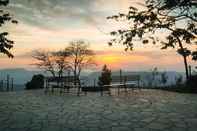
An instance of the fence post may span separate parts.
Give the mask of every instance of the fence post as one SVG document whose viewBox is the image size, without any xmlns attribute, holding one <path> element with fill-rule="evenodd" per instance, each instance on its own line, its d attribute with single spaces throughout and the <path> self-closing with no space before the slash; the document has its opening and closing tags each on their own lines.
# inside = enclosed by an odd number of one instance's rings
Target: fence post
<svg viewBox="0 0 197 131">
<path fill-rule="evenodd" d="M 120 84 L 122 84 L 122 71 L 121 68 L 119 74 L 120 72 L 119 76 L 120 74 Z M 120 93 L 120 86 L 118 86 L 118 96 Z"/>
<path fill-rule="evenodd" d="M 1 80 L 0 87 L 3 92 L 3 80 Z"/>
<path fill-rule="evenodd" d="M 96 86 L 96 79 L 94 79 L 94 89 Z"/>
<path fill-rule="evenodd" d="M 7 91 L 9 91 L 9 81 L 10 77 L 11 76 L 7 75 Z"/>
<path fill-rule="evenodd" d="M 13 81 L 14 83 L 14 78 L 11 78 L 11 91 L 15 90 L 14 89 L 14 86 Z"/>
</svg>

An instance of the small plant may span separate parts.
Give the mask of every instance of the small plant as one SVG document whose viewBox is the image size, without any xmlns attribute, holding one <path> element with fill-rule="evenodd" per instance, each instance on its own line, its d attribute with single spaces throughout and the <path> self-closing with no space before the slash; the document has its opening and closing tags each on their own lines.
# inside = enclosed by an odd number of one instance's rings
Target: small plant
<svg viewBox="0 0 197 131">
<path fill-rule="evenodd" d="M 175 78 L 176 85 L 177 87 L 181 86 L 181 85 L 183 81 L 183 79 L 182 75 L 180 75 L 176 77 Z"/>
<path fill-rule="evenodd" d="M 195 89 L 196 91 L 197 87 L 197 74 L 190 76 L 189 80 L 187 82 L 187 86 L 192 89 Z"/>
<path fill-rule="evenodd" d="M 160 82 L 161 82 L 163 86 L 165 86 L 168 80 L 168 76 L 167 76 L 166 72 L 162 72 L 164 73 L 161 73 L 161 78 Z"/>
<path fill-rule="evenodd" d="M 157 85 L 157 76 L 159 75 L 158 68 L 156 67 L 152 69 L 151 68 L 150 75 L 147 75 L 148 85 L 150 87 L 155 88 Z"/>
</svg>

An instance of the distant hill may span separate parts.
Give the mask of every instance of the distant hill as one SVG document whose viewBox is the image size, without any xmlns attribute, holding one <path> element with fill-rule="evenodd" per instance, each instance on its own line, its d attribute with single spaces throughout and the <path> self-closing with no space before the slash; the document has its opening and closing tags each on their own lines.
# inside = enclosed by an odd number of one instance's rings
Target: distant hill
<svg viewBox="0 0 197 131">
<path fill-rule="evenodd" d="M 18 89 L 19 90 L 23 89 L 25 87 L 25 83 L 28 81 L 30 81 L 33 75 L 38 74 L 43 74 L 43 71 L 33 71 L 27 70 L 23 68 L 17 68 L 13 69 L 1 69 L 0 72 L 0 80 L 6 80 L 6 78 L 8 74 L 12 77 L 14 78 L 14 87 Z M 94 85 L 94 82 L 97 86 L 98 78 L 100 76 L 101 72 L 94 72 L 90 73 L 83 72 L 82 75 L 81 80 L 82 78 L 86 85 Z M 141 80 L 146 84 L 148 80 L 147 79 L 150 75 L 152 73 L 143 71 L 140 72 L 136 71 L 128 71 L 126 72 L 122 72 L 123 75 L 139 74 L 141 76 Z M 175 78 L 180 75 L 184 76 L 184 74 L 182 73 L 177 72 L 173 71 L 168 71 L 170 72 L 166 72 L 168 77 L 168 80 L 167 85 L 170 85 L 175 83 Z M 111 73 L 113 74 L 111 75 L 119 75 L 119 71 L 115 71 Z"/>
<path fill-rule="evenodd" d="M 31 79 L 34 74 L 38 74 L 43 72 L 37 71 L 31 71 L 21 68 L 16 68 L 14 69 L 1 69 L 0 72 L 0 79 L 6 80 L 7 75 L 9 75 L 9 76 L 14 78 L 14 84 L 21 85 L 25 84 L 27 81 L 31 80 Z"/>
</svg>

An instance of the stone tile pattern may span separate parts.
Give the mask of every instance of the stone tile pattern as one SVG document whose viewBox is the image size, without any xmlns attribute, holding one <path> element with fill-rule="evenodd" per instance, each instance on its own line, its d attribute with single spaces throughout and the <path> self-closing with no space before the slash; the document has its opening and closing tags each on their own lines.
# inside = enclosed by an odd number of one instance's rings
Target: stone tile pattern
<svg viewBox="0 0 197 131">
<path fill-rule="evenodd" d="M 49 94 L 45 95 L 41 89 L 36 91 L 26 91 L 18 92 L 0 93 L 0 131 L 197 131 L 197 95 L 187 94 L 181 94 L 164 91 L 152 90 L 130 91 L 126 96 L 123 92 L 120 96 L 106 96 L 101 97 L 99 93 L 90 93 L 86 96 L 79 96 L 68 94 L 61 95 L 57 94 Z"/>
</svg>

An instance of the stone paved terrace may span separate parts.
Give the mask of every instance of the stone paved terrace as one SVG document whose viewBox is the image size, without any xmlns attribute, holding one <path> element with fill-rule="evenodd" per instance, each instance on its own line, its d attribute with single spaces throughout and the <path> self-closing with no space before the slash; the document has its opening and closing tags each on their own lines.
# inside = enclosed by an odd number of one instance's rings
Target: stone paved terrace
<svg viewBox="0 0 197 131">
<path fill-rule="evenodd" d="M 127 96 L 105 96 L 101 97 L 98 93 L 91 93 L 86 96 L 82 96 L 78 97 L 74 95 L 65 94 L 61 96 L 59 94 L 51 95 L 52 94 L 45 95 L 41 89 L 36 91 L 28 91 L 4 93 L 0 93 L 0 131 L 163 131 L 197 131 L 197 95 L 193 94 L 181 94 L 164 91 L 152 90 L 145 90 L 132 92 Z"/>
</svg>

